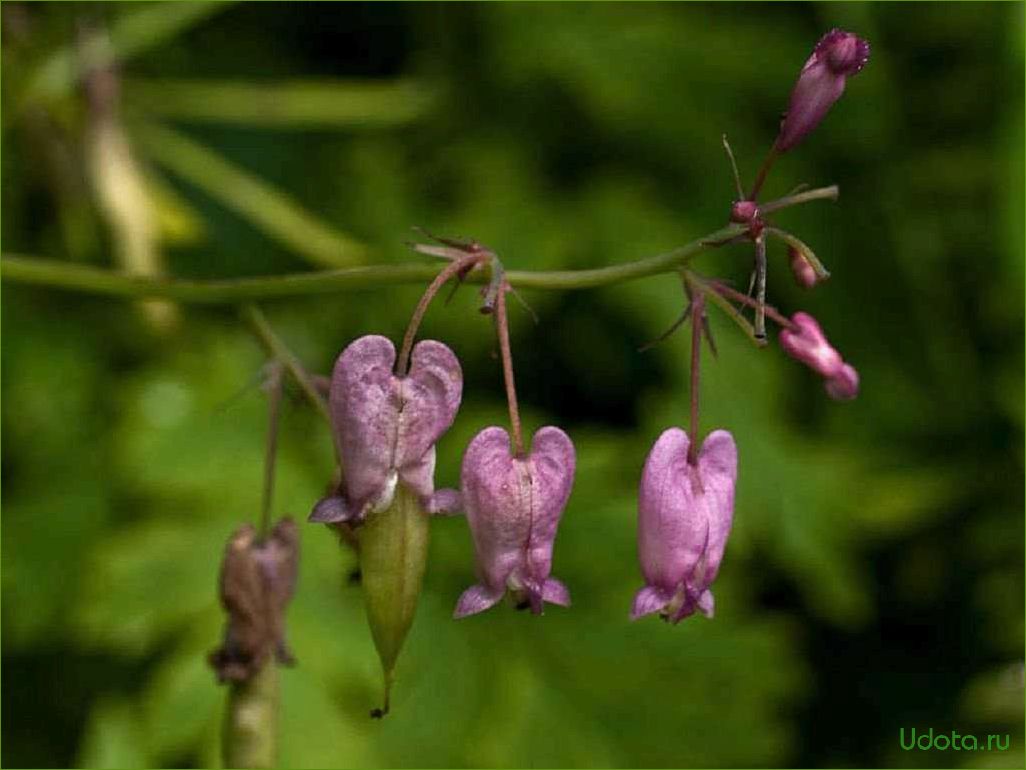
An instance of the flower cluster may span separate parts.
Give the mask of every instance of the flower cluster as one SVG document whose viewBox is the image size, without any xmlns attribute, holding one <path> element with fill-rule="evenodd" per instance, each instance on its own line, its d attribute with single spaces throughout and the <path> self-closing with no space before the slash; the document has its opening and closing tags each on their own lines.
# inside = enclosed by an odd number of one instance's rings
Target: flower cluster
<svg viewBox="0 0 1026 770">
<path fill-rule="evenodd" d="M 505 297 L 513 290 L 495 253 L 476 242 L 435 238 L 436 244 L 413 244 L 417 251 L 449 261 L 427 289 L 413 314 L 399 353 L 388 338 L 372 334 L 353 341 L 339 356 L 330 381 L 329 406 L 343 481 L 314 507 L 309 520 L 357 532 L 369 621 L 385 674 L 385 714 L 397 655 L 411 623 L 425 564 L 429 515 L 465 513 L 475 551 L 477 581 L 457 599 L 453 616 L 461 618 L 488 610 L 509 595 L 514 605 L 540 615 L 546 603 L 570 606 L 570 590 L 551 575 L 554 541 L 573 486 L 577 453 L 569 436 L 557 426 L 542 427 L 525 443 L 517 403 Z M 674 624 L 697 611 L 712 618 L 714 607 L 711 585 L 718 574 L 733 520 L 739 454 L 733 435 L 724 429 L 714 430 L 701 442 L 698 424 L 700 358 L 704 338 L 711 344 L 706 304 L 719 304 L 758 344 L 764 344 L 766 318 L 780 324 L 782 349 L 823 376 L 828 395 L 841 401 L 856 397 L 859 375 L 827 341 L 815 319 L 802 312 L 786 318 L 766 303 L 766 238 L 777 238 L 787 243 L 790 266 L 797 283 L 809 289 L 830 275 L 809 248 L 794 236 L 773 226 L 765 215 L 783 206 L 756 201 L 774 157 L 798 145 L 821 120 L 868 58 L 868 45 L 853 34 L 835 29 L 820 39 L 792 91 L 788 113 L 749 194 L 744 195 L 735 164 L 738 197 L 730 208 L 732 235 L 722 244 L 744 239 L 755 244 L 755 267 L 747 294 L 681 267 L 688 304 L 680 323 L 691 321 L 690 418 L 688 431 L 672 426 L 661 433 L 643 465 L 638 496 L 637 552 L 645 584 L 636 594 L 629 614 L 632 620 L 655 613 Z M 464 453 L 459 490 L 434 490 L 435 446 L 455 421 L 462 396 L 462 372 L 456 355 L 443 343 L 431 340 L 412 343 L 429 304 L 447 280 L 461 280 L 478 271 L 488 271 L 480 310 L 494 319 L 510 421 L 509 428 L 486 427 L 475 436 Z"/>
</svg>

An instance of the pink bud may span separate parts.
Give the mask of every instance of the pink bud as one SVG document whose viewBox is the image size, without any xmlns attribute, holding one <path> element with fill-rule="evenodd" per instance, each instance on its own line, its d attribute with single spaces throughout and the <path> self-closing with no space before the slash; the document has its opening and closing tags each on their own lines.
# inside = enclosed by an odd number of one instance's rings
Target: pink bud
<svg viewBox="0 0 1026 770">
<path fill-rule="evenodd" d="M 790 318 L 796 329 L 785 328 L 780 333 L 780 344 L 788 355 L 804 363 L 825 378 L 832 378 L 838 373 L 843 365 L 843 361 L 839 353 L 830 345 L 816 320 L 806 312 L 797 312 Z"/>
<path fill-rule="evenodd" d="M 670 428 L 661 434 L 646 460 L 639 489 L 638 518 L 638 555 L 646 585 L 635 596 L 631 612 L 631 620 L 660 611 L 668 621 L 675 623 L 699 610 L 711 618 L 714 610 L 713 596 L 709 588 L 718 572 L 732 524 L 737 467 L 737 450 L 732 434 L 723 430 L 713 431 L 703 443 L 695 466 L 688 462 L 689 436 L 680 428 Z"/>
<path fill-rule="evenodd" d="M 460 618 L 486 610 L 500 601 L 508 590 L 536 614 L 542 611 L 543 601 L 569 607 L 570 594 L 561 582 L 550 577 L 552 552 L 558 524 L 571 492 L 575 468 L 575 452 L 570 438 L 560 429 L 550 426 L 540 429 L 535 435 L 530 452 L 523 458 L 512 456 L 508 433 L 500 427 L 487 427 L 473 439 L 464 456 L 461 478 L 463 504 L 474 542 L 479 583 L 464 591 L 457 604 L 453 617 Z"/>
<path fill-rule="evenodd" d="M 420 341 L 413 349 L 408 375 L 401 377 L 394 375 L 395 351 L 390 339 L 372 334 L 355 340 L 341 353 L 334 368 L 330 389 L 330 405 L 332 424 L 347 484 L 343 496 L 327 497 L 318 503 L 309 519 L 315 522 L 361 521 L 368 514 L 389 508 L 399 482 L 404 482 L 429 511 L 435 509 L 434 490 L 435 443 L 452 424 L 461 401 L 462 373 L 453 351 L 438 341 Z"/>
<path fill-rule="evenodd" d="M 752 200 L 738 200 L 731 205 L 730 221 L 739 224 L 746 224 L 751 222 L 757 217 L 759 212 L 757 203 Z"/>
<path fill-rule="evenodd" d="M 797 312 L 792 316 L 791 321 L 795 329 L 784 328 L 780 334 L 780 344 L 787 354 L 804 363 L 825 378 L 825 385 L 828 395 L 837 400 L 849 400 L 855 398 L 858 392 L 859 378 L 856 370 L 850 365 L 844 362 L 839 353 L 830 345 L 816 320 L 807 313 Z"/>
<path fill-rule="evenodd" d="M 796 283 L 800 286 L 807 289 L 811 288 L 819 282 L 819 278 L 815 270 L 808 260 L 803 257 L 800 250 L 791 245 L 788 250 L 790 261 L 790 267 Z"/>
<path fill-rule="evenodd" d="M 869 59 L 869 43 L 852 34 L 835 28 L 823 36 L 816 45 L 812 54 L 804 66 L 790 97 L 789 107 L 781 126 L 775 147 L 779 152 L 786 152 L 799 143 L 819 124 L 833 105 L 844 92 L 847 78 L 858 73 Z"/>
</svg>

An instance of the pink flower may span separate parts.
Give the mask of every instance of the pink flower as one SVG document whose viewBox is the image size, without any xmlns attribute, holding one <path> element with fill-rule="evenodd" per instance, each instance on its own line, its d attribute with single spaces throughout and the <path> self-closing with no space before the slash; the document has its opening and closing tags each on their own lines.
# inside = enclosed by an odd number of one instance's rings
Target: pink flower
<svg viewBox="0 0 1026 770">
<path fill-rule="evenodd" d="M 791 94 L 788 110 L 782 122 L 775 148 L 780 152 L 786 152 L 802 141 L 822 120 L 833 105 L 844 92 L 847 78 L 858 73 L 868 61 L 870 49 L 868 42 L 851 33 L 836 28 L 823 36 L 816 45 L 812 54 L 804 66 Z"/>
<path fill-rule="evenodd" d="M 572 488 L 575 466 L 575 451 L 570 438 L 560 429 L 550 426 L 541 429 L 535 434 L 532 447 L 525 457 L 513 457 L 507 431 L 498 427 L 487 427 L 473 439 L 464 456 L 461 479 L 463 503 L 474 543 L 479 583 L 466 590 L 459 599 L 453 616 L 458 618 L 484 611 L 498 603 L 509 590 L 517 601 L 530 607 L 534 614 L 542 613 L 543 601 L 569 607 L 570 597 L 567 588 L 559 581 L 550 577 L 553 546 L 558 525 Z"/>
<path fill-rule="evenodd" d="M 638 509 L 638 555 L 646 585 L 635 594 L 631 614 L 632 621 L 657 611 L 674 624 L 698 610 L 710 618 L 714 614 L 714 601 L 710 587 L 718 572 L 732 524 L 737 467 L 737 450 L 732 434 L 724 430 L 713 431 L 703 443 L 694 466 L 688 462 L 689 436 L 680 428 L 669 428 L 660 435 L 646 460 L 640 485 Z"/>
<path fill-rule="evenodd" d="M 332 425 L 345 477 L 345 492 L 322 499 L 315 507 L 309 521 L 327 523 L 345 521 L 359 524 L 368 513 L 386 510 L 391 504 L 400 481 L 419 497 L 422 505 L 431 513 L 457 505 L 453 491 L 434 491 L 435 444 L 453 422 L 462 396 L 462 373 L 457 359 L 450 349 L 438 341 L 423 340 L 414 347 L 408 375 L 399 378 L 393 371 L 396 355 L 392 342 L 383 336 L 369 335 L 355 340 L 340 354 L 333 371 L 329 397 Z"/>
<path fill-rule="evenodd" d="M 780 344 L 787 354 L 805 364 L 824 377 L 827 394 L 837 400 L 849 400 L 857 397 L 859 382 L 857 371 L 850 365 L 844 362 L 840 354 L 830 345 L 817 321 L 807 313 L 797 312 L 791 318 L 794 329 L 785 328 L 780 333 Z"/>
</svg>

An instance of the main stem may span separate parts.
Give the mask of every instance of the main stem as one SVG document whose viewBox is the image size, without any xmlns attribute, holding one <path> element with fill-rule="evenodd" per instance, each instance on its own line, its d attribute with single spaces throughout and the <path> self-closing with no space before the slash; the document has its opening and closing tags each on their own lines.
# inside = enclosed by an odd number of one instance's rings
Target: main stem
<svg viewBox="0 0 1026 770">
<path fill-rule="evenodd" d="M 703 290 L 699 290 L 694 293 L 691 306 L 691 325 L 690 396 L 690 441 L 688 449 L 688 462 L 693 466 L 697 465 L 697 456 L 699 444 L 698 430 L 699 410 L 700 362 L 705 299 Z"/>
<path fill-rule="evenodd" d="M 521 425 L 516 394 L 508 327 L 508 321 L 505 295 L 509 289 L 508 283 L 505 280 L 499 288 L 495 306 L 495 320 L 499 344 L 512 433 L 512 440 L 515 456 L 519 458 L 524 456 Z"/>
<path fill-rule="evenodd" d="M 273 660 L 268 660 L 249 680 L 232 684 L 229 691 L 228 702 L 223 725 L 222 744 L 223 763 L 225 768 L 274 768 L 277 764 L 277 711 L 279 695 L 279 671 Z"/>
<path fill-rule="evenodd" d="M 229 303 L 266 298 L 313 295 L 402 284 L 415 284 L 438 276 L 434 264 L 383 265 L 275 276 L 204 281 L 151 276 L 136 276 L 106 269 L 60 261 L 13 255 L 0 259 L 0 278 L 6 280 L 90 293 L 127 297 L 156 297 L 196 303 Z M 656 256 L 601 268 L 564 271 L 511 271 L 506 274 L 510 285 L 521 288 L 560 290 L 596 288 L 678 270 L 697 255 L 746 232 L 744 225 L 731 224 L 681 247 Z M 787 196 L 759 207 L 763 214 L 816 200 L 837 199 L 838 187 L 830 186 Z M 467 276 L 471 281 L 482 282 L 486 276 Z"/>
<path fill-rule="evenodd" d="M 423 294 L 415 309 L 407 328 L 397 361 L 396 370 L 397 377 L 404 377 L 408 369 L 409 359 L 416 333 L 431 302 L 443 285 L 451 278 L 469 269 L 483 260 L 483 256 L 479 254 L 468 254 L 467 256 L 451 262 L 435 276 Z"/>
</svg>

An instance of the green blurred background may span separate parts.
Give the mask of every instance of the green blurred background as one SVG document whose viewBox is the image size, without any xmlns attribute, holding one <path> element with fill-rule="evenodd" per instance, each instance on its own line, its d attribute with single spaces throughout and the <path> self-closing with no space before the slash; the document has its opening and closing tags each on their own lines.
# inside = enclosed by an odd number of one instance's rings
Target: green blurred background
<svg viewBox="0 0 1026 770">
<path fill-rule="evenodd" d="M 841 185 L 841 200 L 785 211 L 776 221 L 808 241 L 834 274 L 812 293 L 793 287 L 782 247 L 770 245 L 770 297 L 782 310 L 809 310 L 862 375 L 862 395 L 849 405 L 828 401 L 818 378 L 771 346 L 755 350 L 721 314 L 712 319 L 721 355 L 704 369 L 702 426 L 730 428 L 739 443 L 740 473 L 734 531 L 716 587 L 716 620 L 626 622 L 630 599 L 641 583 L 635 553 L 636 486 L 646 452 L 662 428 L 686 423 L 686 334 L 639 354 L 681 311 L 680 283 L 672 274 L 585 293 L 525 292 L 541 323 L 511 304 L 514 356 L 527 427 L 560 424 L 578 445 L 578 479 L 556 543 L 554 573 L 570 586 L 575 606 L 537 618 L 503 607 L 459 623 L 449 620 L 456 597 L 473 579 L 471 542 L 462 519 L 435 522 L 424 595 L 401 662 L 392 716 L 371 722 L 379 673 L 349 555 L 323 527 L 303 526 L 300 586 L 288 620 L 298 668 L 283 671 L 283 766 L 1023 766 L 1023 17 L 1021 4 L 282 4 L 3 3 L 3 252 L 196 278 L 275 274 L 330 266 L 409 261 L 410 226 L 474 237 L 496 249 L 511 269 L 605 266 L 666 251 L 723 224 L 733 191 L 719 136 L 726 131 L 749 181 L 770 142 L 795 77 L 821 32 L 840 25 L 871 40 L 873 57 L 817 132 L 775 167 L 765 194 L 775 198 L 800 183 Z M 8 766 L 214 765 L 225 693 L 203 660 L 222 633 L 214 586 L 227 534 L 259 512 L 266 404 L 255 385 L 263 353 L 233 307 L 151 306 L 3 282 L 2 763 Z M 312 371 L 327 372 L 341 347 L 365 332 L 399 338 L 420 289 L 405 287 L 264 303 L 273 326 Z M 438 485 L 455 484 L 462 449 L 480 427 L 506 421 L 492 332 L 467 288 L 430 312 L 422 333 L 451 344 L 464 364 L 466 398 L 455 425 L 439 445 Z M 329 431 L 297 395 L 285 407 L 276 512 L 304 517 L 332 473 Z M 901 751 L 900 729 L 1012 734 L 1008 752 Z M 698 269 L 743 283 L 752 257 L 743 244 L 702 256 Z M 104 31 L 121 67 L 76 83 L 75 71 L 102 56 Z"/>
</svg>

